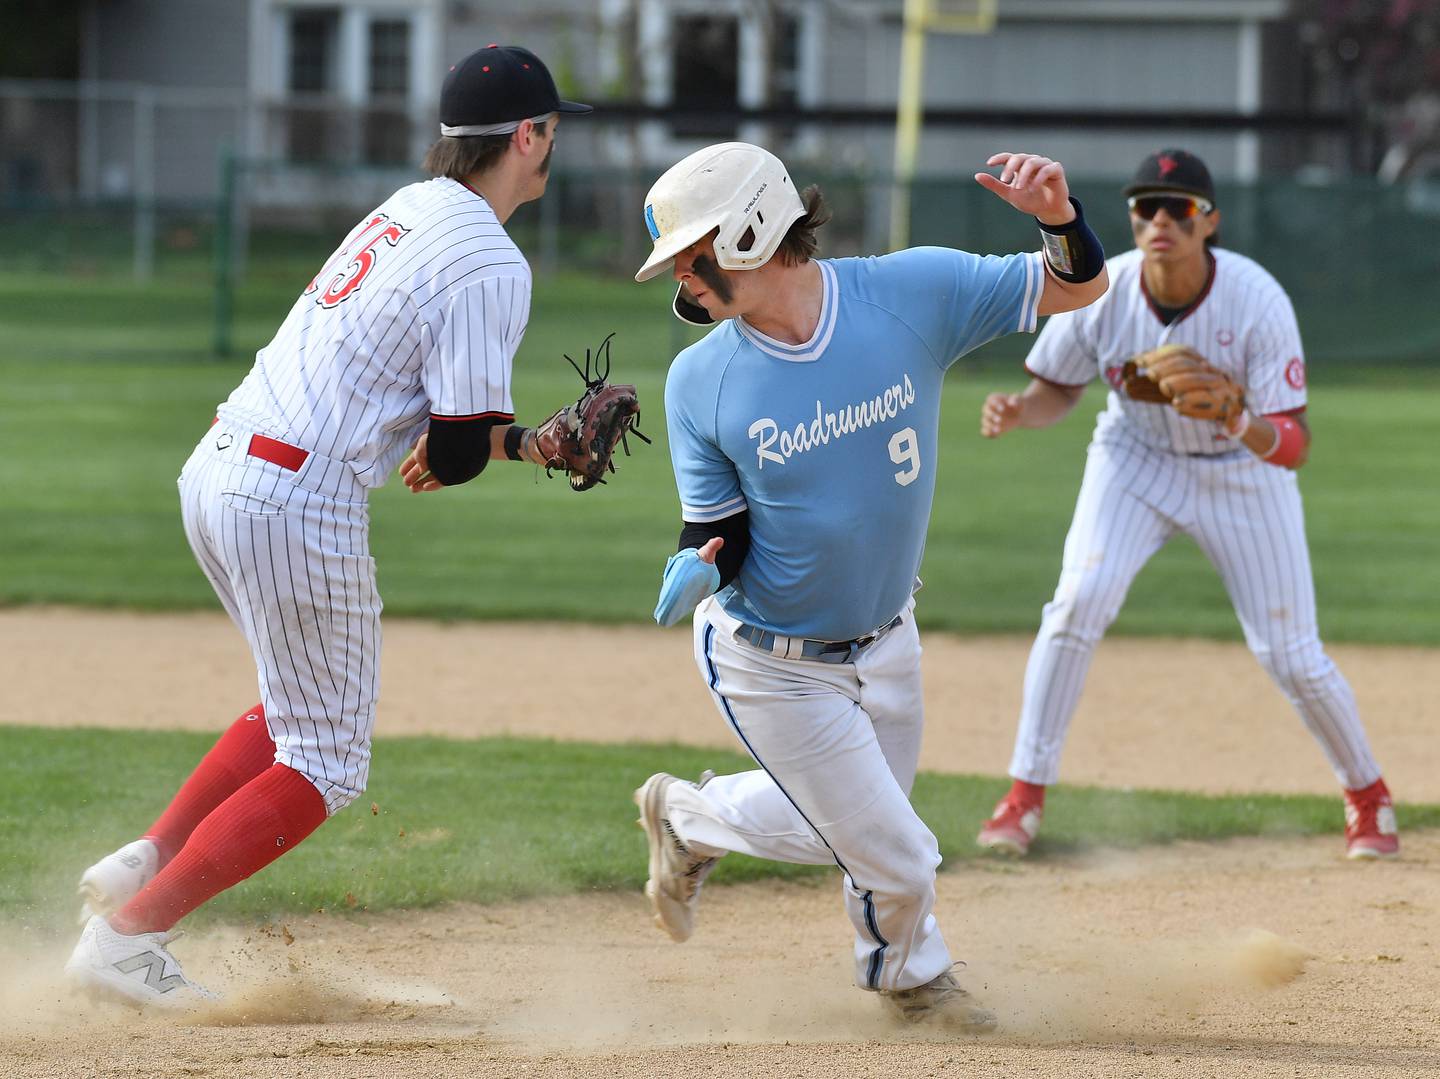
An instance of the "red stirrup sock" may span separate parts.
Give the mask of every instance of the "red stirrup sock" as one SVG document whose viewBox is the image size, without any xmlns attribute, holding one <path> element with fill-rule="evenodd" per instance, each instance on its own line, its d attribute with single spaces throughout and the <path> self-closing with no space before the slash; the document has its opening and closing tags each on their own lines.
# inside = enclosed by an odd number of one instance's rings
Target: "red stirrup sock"
<svg viewBox="0 0 1440 1079">
<path fill-rule="evenodd" d="M 1008 797 L 1010 801 L 1027 806 L 1043 806 L 1044 802 L 1046 787 L 1040 784 L 1034 784 L 1014 778 Z"/>
<path fill-rule="evenodd" d="M 323 797 L 305 776 L 284 765 L 275 764 L 225 800 L 198 825 L 179 853 L 155 878 L 109 920 L 116 932 L 129 935 L 169 930 L 181 918 L 213 896 L 250 876 L 302 841 L 327 818 Z"/>
<path fill-rule="evenodd" d="M 197 825 L 227 798 L 274 763 L 275 747 L 266 726 L 262 705 L 258 704 L 240 715 L 220 738 L 181 787 L 167 808 L 143 836 L 155 843 L 159 851 L 159 864 L 162 868 L 180 851 Z"/>
</svg>

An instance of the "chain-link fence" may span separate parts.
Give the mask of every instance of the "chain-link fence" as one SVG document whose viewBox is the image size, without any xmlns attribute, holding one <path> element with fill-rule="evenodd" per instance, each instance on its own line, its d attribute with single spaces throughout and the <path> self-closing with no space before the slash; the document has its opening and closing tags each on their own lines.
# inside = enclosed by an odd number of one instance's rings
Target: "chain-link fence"
<svg viewBox="0 0 1440 1079">
<path fill-rule="evenodd" d="M 0 227 L 7 238 L 5 267 L 12 272 L 210 278 L 217 289 L 217 341 L 224 347 L 232 291 L 257 274 L 304 282 L 361 215 L 421 173 L 396 161 L 418 161 L 429 134 L 400 117 L 362 109 L 321 111 L 314 103 L 249 105 L 231 93 L 132 86 L 0 81 Z M 1332 360 L 1440 357 L 1440 317 L 1434 314 L 1434 281 L 1440 278 L 1440 184 L 1422 179 L 1394 185 L 1302 171 L 1245 185 L 1220 183 L 1223 242 L 1264 264 L 1291 291 L 1311 354 Z M 1223 178 L 1239 137 L 1233 126 L 1170 132 L 1099 125 L 1090 131 L 1030 124 L 1020 135 L 991 123 L 952 122 L 926 132 L 927 143 L 953 147 L 954 173 L 921 175 L 912 189 L 911 243 L 949 245 L 985 252 L 1032 248 L 1033 227 L 973 183 L 976 148 L 1001 144 L 1078 151 L 1076 139 L 1088 140 L 1088 167 L 1071 170 L 1072 183 L 1111 254 L 1130 246 L 1120 186 L 1142 153 L 1168 140 L 1195 148 Z M 631 107 L 565 125 L 546 198 L 520 208 L 508 226 L 539 275 L 559 272 L 629 275 L 643 259 L 649 240 L 640 215 L 646 190 L 666 164 L 686 151 L 664 119 Z M 776 146 L 799 184 L 821 183 L 835 216 L 822 235 L 826 255 L 873 253 L 886 249 L 894 187 L 888 139 L 894 134 L 882 117 L 830 113 L 782 122 L 736 120 L 729 135 Z M 262 160 L 235 153 L 243 145 L 274 146 L 277 153 Z M 1298 141 L 1340 136 L 1309 131 L 1262 136 Z"/>
</svg>

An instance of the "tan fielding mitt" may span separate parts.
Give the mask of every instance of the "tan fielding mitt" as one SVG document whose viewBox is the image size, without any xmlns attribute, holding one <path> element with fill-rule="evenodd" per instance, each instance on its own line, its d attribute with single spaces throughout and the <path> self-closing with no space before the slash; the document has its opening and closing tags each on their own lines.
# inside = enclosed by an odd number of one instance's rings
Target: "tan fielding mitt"
<svg viewBox="0 0 1440 1079">
<path fill-rule="evenodd" d="M 1170 344 L 1143 353 L 1126 362 L 1122 370 L 1124 392 L 1132 399 L 1152 403 L 1168 403 L 1184 416 L 1225 423 L 1239 415 L 1245 405 L 1243 388 L 1228 375 L 1213 366 L 1188 345 Z"/>
</svg>

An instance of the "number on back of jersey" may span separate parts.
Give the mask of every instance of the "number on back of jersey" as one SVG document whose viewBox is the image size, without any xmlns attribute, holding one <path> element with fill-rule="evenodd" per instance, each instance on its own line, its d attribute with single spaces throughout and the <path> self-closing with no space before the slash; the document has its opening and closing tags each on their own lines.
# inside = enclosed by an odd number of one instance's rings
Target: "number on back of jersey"
<svg viewBox="0 0 1440 1079">
<path fill-rule="evenodd" d="M 356 292 L 373 269 L 377 260 L 377 247 L 383 242 L 390 247 L 396 246 L 410 230 L 390 220 L 386 214 L 376 214 L 352 239 L 332 256 L 312 280 L 304 291 L 304 295 L 320 294 L 316 301 L 322 307 L 333 308 Z M 321 281 L 326 282 L 322 290 Z"/>
</svg>

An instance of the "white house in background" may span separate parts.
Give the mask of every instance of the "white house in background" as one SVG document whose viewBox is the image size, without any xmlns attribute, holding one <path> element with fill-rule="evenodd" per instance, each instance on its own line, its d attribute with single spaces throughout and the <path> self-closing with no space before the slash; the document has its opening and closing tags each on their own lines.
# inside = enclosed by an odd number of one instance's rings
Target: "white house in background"
<svg viewBox="0 0 1440 1079">
<path fill-rule="evenodd" d="M 415 165 L 435 132 L 439 80 L 449 62 L 492 40 L 527 44 L 545 57 L 566 91 L 594 101 L 633 96 L 656 108 L 791 105 L 801 108 L 892 107 L 897 97 L 902 0 L 167 0 L 86 0 L 80 46 L 83 95 L 75 112 L 78 189 L 94 195 L 201 198 L 214 192 L 221 149 L 260 159 L 391 167 L 375 179 L 376 191 L 393 184 L 393 169 Z M 997 25 L 986 35 L 935 35 L 928 38 L 924 86 L 929 108 L 1239 110 L 1298 105 L 1299 72 L 1288 0 L 999 0 Z M 801 123 L 784 130 L 739 128 L 732 122 L 647 122 L 633 130 L 596 119 L 567 127 L 567 167 L 661 166 L 709 140 L 761 136 L 789 156 L 884 171 L 893 155 L 889 129 Z M 930 128 L 924 134 L 919 171 L 943 174 L 1002 145 L 1041 145 L 1079 174 L 1115 174 L 1174 130 L 1134 131 Z M 1254 177 L 1273 150 L 1252 134 L 1230 132 L 1186 138 L 1226 178 Z M 284 191 L 292 202 L 326 198 L 324 179 L 286 181 Z"/>
</svg>

